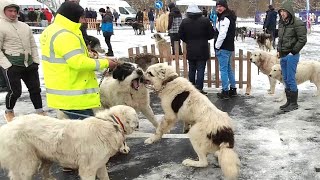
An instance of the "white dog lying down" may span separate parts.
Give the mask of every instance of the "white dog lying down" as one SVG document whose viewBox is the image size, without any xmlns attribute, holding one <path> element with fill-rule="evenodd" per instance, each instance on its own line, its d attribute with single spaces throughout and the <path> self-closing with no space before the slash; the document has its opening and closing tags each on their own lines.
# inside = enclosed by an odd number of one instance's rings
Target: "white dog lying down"
<svg viewBox="0 0 320 180">
<path fill-rule="evenodd" d="M 9 170 L 9 175 L 12 180 L 31 180 L 41 163 L 42 174 L 46 179 L 50 178 L 49 171 L 52 162 L 57 162 L 64 167 L 79 169 L 79 174 L 82 180 L 95 180 L 96 176 L 101 180 L 107 180 L 109 179 L 106 167 L 109 158 L 116 154 L 119 150 L 128 153 L 129 149 L 125 143 L 125 135 L 130 134 L 134 131 L 138 124 L 138 117 L 135 110 L 128 106 L 115 106 L 108 110 L 104 110 L 97 113 L 95 117 L 90 117 L 83 120 L 60 120 L 46 116 L 42 116 L 34 114 L 17 117 L 14 121 L 5 125 L 0 128 L 0 163 L 1 167 Z"/>
<path fill-rule="evenodd" d="M 145 141 L 146 144 L 150 144 L 161 139 L 162 135 L 168 132 L 178 120 L 182 120 L 192 126 L 188 133 L 192 145 L 199 158 L 199 161 L 195 161 L 190 159 L 186 159 L 182 163 L 187 166 L 202 167 L 208 167 L 207 154 L 212 153 L 217 153 L 220 166 L 226 179 L 237 179 L 239 172 L 239 168 L 240 162 L 238 156 L 233 149 L 234 145 L 234 136 L 233 129 L 231 125 L 231 119 L 227 113 L 221 111 L 214 106 L 206 96 L 201 94 L 187 79 L 178 76 L 173 67 L 161 63 L 150 66 L 147 70 L 145 76 L 146 81 L 156 91 L 161 99 L 161 103 L 164 113 L 164 118 L 158 127 L 155 134 L 146 140 Z"/>
<path fill-rule="evenodd" d="M 136 68 L 133 64 L 129 63 L 124 63 L 117 66 L 113 71 L 113 77 L 106 77 L 102 82 L 100 86 L 101 103 L 104 108 L 108 108 L 117 105 L 127 105 L 132 107 L 138 112 L 142 112 L 151 123 L 152 123 L 154 127 L 158 127 L 158 123 L 156 120 L 153 112 L 150 106 L 150 101 L 149 92 L 143 83 L 144 80 L 142 68 Z"/>
<path fill-rule="evenodd" d="M 316 85 L 317 89 L 317 92 L 312 96 L 316 96 L 320 95 L 320 62 L 314 61 L 300 61 L 298 64 L 297 68 L 296 77 L 296 81 L 298 85 L 303 83 L 309 80 Z M 283 81 L 281 71 L 281 66 L 278 64 L 273 66 L 269 76 L 278 80 L 283 83 Z"/>
<path fill-rule="evenodd" d="M 275 93 L 276 79 L 270 77 L 269 75 L 271 71 L 273 65 L 281 63 L 280 62 L 280 61 L 275 54 L 272 54 L 261 50 L 257 50 L 251 53 L 250 61 L 256 65 L 262 73 L 268 76 L 270 85 L 270 89 L 268 89 L 268 93 L 270 94 L 274 94 Z"/>
</svg>

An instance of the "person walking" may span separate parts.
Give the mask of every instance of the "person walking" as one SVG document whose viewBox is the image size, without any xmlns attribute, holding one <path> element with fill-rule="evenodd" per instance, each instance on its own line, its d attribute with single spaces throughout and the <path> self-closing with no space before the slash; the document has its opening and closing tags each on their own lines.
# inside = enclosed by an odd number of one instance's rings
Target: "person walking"
<svg viewBox="0 0 320 180">
<path fill-rule="evenodd" d="M 287 102 L 283 105 L 279 108 L 285 112 L 288 112 L 293 110 L 298 109 L 297 98 L 298 100 L 298 90 L 295 76 L 300 56 L 300 51 L 305 45 L 307 41 L 307 30 L 304 24 L 300 19 L 295 17 L 295 14 L 292 7 L 292 2 L 287 1 L 282 4 L 282 6 L 278 11 L 280 15 L 279 26 L 279 39 L 277 49 L 278 55 L 281 59 L 280 62 L 282 73 L 284 83 Z"/>
<path fill-rule="evenodd" d="M 113 13 L 114 21 L 117 27 L 118 23 L 116 22 L 118 22 L 119 14 L 114 8 Z M 120 23 L 120 25 L 121 25 L 121 24 Z"/>
<path fill-rule="evenodd" d="M 138 10 L 138 11 L 136 15 L 136 22 L 143 24 L 143 16 L 144 18 L 143 13 L 139 7 Z"/>
<path fill-rule="evenodd" d="M 30 98 L 37 114 L 45 115 L 42 104 L 41 91 L 38 69 L 39 59 L 38 49 L 31 29 L 28 25 L 18 20 L 18 14 L 20 7 L 11 0 L 2 0 L 0 3 L 0 42 L 1 51 L 0 52 L 0 65 L 8 87 L 8 91 L 5 102 L 6 104 L 6 108 L 4 117 L 7 122 L 12 121 L 15 116 L 14 112 L 14 108 L 18 99 L 22 93 L 22 89 L 21 80 L 23 80 L 27 87 L 30 95 Z"/>
<path fill-rule="evenodd" d="M 210 57 L 209 51 L 208 40 L 213 39 L 214 34 L 214 30 L 212 25 L 209 19 L 203 16 L 202 12 L 197 5 L 191 3 L 186 11 L 187 15 L 187 18 L 183 19 L 180 25 L 179 30 L 179 36 L 182 41 L 186 43 L 187 49 L 187 56 L 189 67 L 189 81 L 203 94 L 207 94 L 207 92 L 203 91 L 204 81 L 204 76 L 206 64 L 207 61 Z"/>
<path fill-rule="evenodd" d="M 54 22 L 45 29 L 41 35 L 40 42 L 42 55 L 43 71 L 46 90 L 46 95 L 48 107 L 63 111 L 71 119 L 84 119 L 85 116 L 94 116 L 92 108 L 97 108 L 101 107 L 99 89 L 97 78 L 94 71 L 106 68 L 113 69 L 117 64 L 109 58 L 107 59 L 95 59 L 89 58 L 89 54 L 80 29 L 80 19 L 84 17 L 84 9 L 76 3 L 70 2 L 64 2 L 58 10 Z"/>
<path fill-rule="evenodd" d="M 228 99 L 231 97 L 237 96 L 235 76 L 234 72 L 231 66 L 232 53 L 235 49 L 235 43 L 234 43 L 236 24 L 236 16 L 234 12 L 228 8 L 227 0 L 218 0 L 216 4 L 216 8 L 218 20 L 217 25 L 218 36 L 215 40 L 215 48 L 216 56 L 219 62 L 220 71 L 222 84 L 222 92 L 217 94 L 218 98 L 223 99 Z M 230 89 L 228 88 L 230 84 Z"/>
</svg>

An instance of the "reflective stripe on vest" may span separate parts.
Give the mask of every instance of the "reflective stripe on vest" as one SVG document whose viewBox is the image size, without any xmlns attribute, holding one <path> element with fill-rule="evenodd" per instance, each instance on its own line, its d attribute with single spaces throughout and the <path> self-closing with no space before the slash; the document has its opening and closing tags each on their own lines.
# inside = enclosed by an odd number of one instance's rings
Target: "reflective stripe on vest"
<svg viewBox="0 0 320 180">
<path fill-rule="evenodd" d="M 97 93 L 99 92 L 99 88 L 95 88 L 80 90 L 58 90 L 47 88 L 46 87 L 46 92 L 50 94 L 61 95 L 69 96 L 80 95 L 88 94 Z"/>
<path fill-rule="evenodd" d="M 57 31 L 52 37 L 50 43 L 50 57 L 48 57 L 44 55 L 42 55 L 42 60 L 47 61 L 51 63 L 65 64 L 67 63 L 66 61 L 72 57 L 79 54 L 83 54 L 85 52 L 85 48 L 84 47 L 81 43 L 81 49 L 77 49 L 70 52 L 66 54 L 65 54 L 63 58 L 56 58 L 55 56 L 54 47 L 53 45 L 54 41 L 57 37 L 59 35 L 64 32 L 68 32 L 76 36 L 79 40 L 81 42 L 81 41 L 81 39 L 76 35 L 73 32 L 64 29 Z"/>
</svg>

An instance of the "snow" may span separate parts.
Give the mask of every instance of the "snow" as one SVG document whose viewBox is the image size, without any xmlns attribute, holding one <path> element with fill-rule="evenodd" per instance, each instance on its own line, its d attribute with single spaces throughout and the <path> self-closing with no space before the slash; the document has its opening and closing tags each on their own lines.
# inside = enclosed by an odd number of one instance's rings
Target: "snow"
<svg viewBox="0 0 320 180">
<path fill-rule="evenodd" d="M 239 154 L 241 161 L 241 179 L 250 179 L 254 180 L 259 179 L 292 179 L 296 180 L 304 179 L 313 180 L 320 179 L 320 173 L 315 171 L 315 168 L 320 168 L 320 122 L 319 97 L 311 97 L 316 90 L 315 85 L 309 82 L 304 83 L 298 86 L 299 90 L 299 110 L 284 114 L 279 114 L 278 108 L 283 102 L 274 102 L 283 93 L 283 86 L 277 83 L 276 90 L 276 95 L 270 95 L 266 93 L 269 85 L 267 76 L 261 73 L 258 75 L 258 68 L 252 63 L 252 84 L 251 95 L 243 98 L 244 103 L 240 105 L 236 105 L 229 114 L 233 120 L 235 128 L 235 149 Z M 216 158 L 209 156 L 211 168 L 196 169 L 182 166 L 180 163 L 166 163 L 152 169 L 152 171 L 136 178 L 137 180 L 144 179 L 160 180 L 161 179 L 221 179 L 221 170 L 215 167 L 217 164 Z M 146 31 L 146 35 L 139 36 L 135 35 L 132 29 L 128 27 L 115 27 L 115 34 L 111 39 L 114 52 L 117 57 L 128 56 L 128 48 L 154 44 L 150 31 Z M 310 60 L 320 61 L 318 53 L 318 49 L 320 45 L 320 26 L 313 26 L 313 32 L 308 35 L 308 42 L 301 52 L 301 61 Z M 32 105 L 28 97 L 28 91 L 24 85 L 22 97 L 17 103 L 15 110 L 19 115 L 34 112 Z M 236 55 L 241 47 L 244 51 L 244 55 L 248 51 L 253 51 L 258 47 L 253 38 L 247 38 L 244 42 L 236 41 Z M 139 137 L 146 137 L 155 130 L 145 118 L 140 125 L 140 131 L 144 133 Z M 153 153 L 148 154 L 140 154 L 140 157 L 125 166 L 133 166 L 149 158 Z M 5 107 L 4 105 L 5 93 L 0 93 L 0 105 L 1 109 L 0 114 L 3 115 Z M 102 35 L 97 35 L 95 31 L 89 31 L 88 35 L 95 35 L 100 39 L 101 43 L 105 49 L 107 48 Z M 258 26 L 249 21 L 238 23 L 242 26 L 248 26 L 253 28 Z M 174 146 L 175 138 L 184 139 L 185 135 L 177 136 L 172 135 L 168 137 Z M 209 95 L 220 90 L 219 89 L 206 87 L 205 90 L 209 91 Z M 43 91 L 45 90 L 43 82 L 43 74 L 40 66 L 41 87 Z M 120 165 L 110 168 L 111 172 L 125 167 Z M 39 46 L 39 35 L 34 35 L 37 43 Z M 161 120 L 162 114 L 157 114 L 157 119 Z M 240 94 L 244 95 L 245 90 L 239 90 Z M 0 124 L 4 124 L 4 120 L 0 118 Z M 211 41 L 211 50 L 213 42 Z M 133 137 L 138 136 L 136 133 Z"/>
</svg>

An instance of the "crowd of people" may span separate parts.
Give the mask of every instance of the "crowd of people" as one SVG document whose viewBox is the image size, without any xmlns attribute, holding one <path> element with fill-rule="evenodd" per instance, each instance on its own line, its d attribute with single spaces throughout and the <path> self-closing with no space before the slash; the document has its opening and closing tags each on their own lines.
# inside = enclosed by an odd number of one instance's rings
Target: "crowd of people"
<svg viewBox="0 0 320 180">
<path fill-rule="evenodd" d="M 28 25 L 32 26 L 47 27 L 52 22 L 54 14 L 53 16 L 52 12 L 47 8 L 37 8 L 35 9 L 32 7 L 28 8 L 24 8 L 23 10 L 19 10 L 18 20 L 22 22 L 26 22 Z"/>
<path fill-rule="evenodd" d="M 98 60 L 89 58 L 86 50 L 86 29 L 82 28 L 88 15 L 89 10 L 85 10 L 79 5 L 79 1 L 65 1 L 57 11 L 54 22 L 50 23 L 53 16 L 46 9 L 40 10 L 24 9 L 26 15 L 21 15 L 20 7 L 9 0 L 2 0 L 0 4 L 0 21 L 2 25 L 0 29 L 0 44 L 2 48 L 0 52 L 0 64 L 3 76 L 0 76 L 0 86 L 7 88 L 5 119 L 9 122 L 14 118 L 14 106 L 21 94 L 21 80 L 24 81 L 29 91 L 32 102 L 37 113 L 43 114 L 40 84 L 38 71 L 39 59 L 38 50 L 30 27 L 22 21 L 38 23 L 39 19 L 46 20 L 50 24 L 41 35 L 40 41 L 48 107 L 62 110 L 66 112 L 76 112 L 80 114 L 92 115 L 92 108 L 100 107 L 100 101 L 97 92 L 98 86 L 94 70 L 109 68 L 114 68 L 117 64 L 111 56 L 114 56 L 110 38 L 113 34 L 113 21 L 120 17 L 108 7 L 99 9 L 99 13 L 102 17 L 101 29 L 108 48 L 107 59 Z M 217 20 L 216 26 L 212 25 L 205 8 L 201 10 L 197 5 L 190 5 L 186 11 L 185 19 L 173 2 L 168 5 L 170 11 L 169 15 L 168 32 L 172 43 L 181 40 L 187 44 L 187 57 L 189 65 L 189 79 L 201 93 L 208 94 L 203 89 L 206 62 L 209 58 L 208 40 L 214 39 L 214 50 L 219 63 L 222 85 L 222 91 L 216 95 L 222 99 L 228 99 L 237 95 L 235 76 L 234 71 L 231 67 L 232 52 L 236 49 L 234 41 L 236 24 L 236 16 L 234 11 L 230 10 L 226 0 L 218 0 L 216 4 Z M 298 89 L 295 80 L 295 75 L 300 51 L 306 43 L 306 30 L 302 22 L 294 16 L 291 4 L 285 3 L 278 11 L 280 15 L 279 30 L 279 41 L 277 49 L 281 61 L 288 102 L 281 109 L 288 107 L 292 110 L 297 108 Z M 154 14 L 153 9 L 148 10 L 139 10 L 137 14 L 137 21 L 142 23 L 146 21 L 150 22 L 150 28 L 153 33 Z M 275 29 L 274 23 L 275 9 L 270 5 L 267 16 L 267 20 L 264 26 L 267 32 L 273 34 Z M 180 46 L 178 54 L 182 54 Z M 68 41 L 68 46 L 63 45 Z"/>
</svg>

